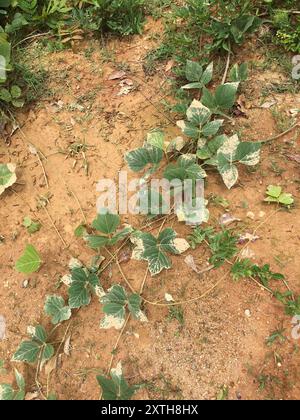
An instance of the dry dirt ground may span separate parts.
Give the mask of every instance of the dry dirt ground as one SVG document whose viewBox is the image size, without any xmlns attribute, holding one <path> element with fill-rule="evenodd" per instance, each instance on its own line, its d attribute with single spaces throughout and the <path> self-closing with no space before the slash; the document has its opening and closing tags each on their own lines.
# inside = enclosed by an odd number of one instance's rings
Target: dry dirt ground
<svg viewBox="0 0 300 420">
<path fill-rule="evenodd" d="M 33 44 L 27 50 L 32 66 L 43 66 L 49 73 L 47 88 L 51 95 L 20 115 L 22 129 L 15 132 L 9 147 L 0 141 L 0 161 L 17 163 L 18 184 L 0 197 L 1 235 L 4 239 L 0 246 L 0 314 L 6 318 L 6 337 L 0 343 L 0 356 L 6 370 L 1 377 L 1 383 L 12 379 L 13 364 L 10 360 L 20 341 L 25 338 L 27 326 L 39 323 L 51 329 L 50 320 L 42 313 L 46 295 L 55 294 L 60 277 L 66 273 L 69 259 L 75 256 L 87 265 L 95 253 L 74 236 L 74 230 L 83 220 L 82 210 L 89 224 L 96 217 L 96 182 L 102 178 L 116 179 L 119 171 L 126 168 L 124 153 L 142 144 L 148 130 L 159 127 L 163 128 L 170 139 L 180 132 L 170 120 L 175 119 L 161 106 L 161 100 L 168 97 L 170 90 L 168 79 L 173 75 L 165 71 L 166 63 L 158 67 L 155 76 L 144 75 L 143 58 L 154 45 L 153 34 L 162 30 L 159 24 L 149 23 L 143 35 L 128 39 L 109 41 L 105 49 L 97 41 L 87 41 L 74 49 L 56 53 L 36 52 L 37 45 Z M 299 399 L 299 343 L 291 337 L 291 321 L 280 304 L 258 285 L 248 280 L 235 283 L 224 268 L 212 271 L 200 277 L 185 265 L 183 257 L 173 257 L 173 268 L 154 278 L 147 278 L 145 296 L 150 300 L 163 301 L 166 291 L 177 300 L 187 300 L 201 295 L 218 280 L 224 278 L 216 288 L 204 298 L 182 306 L 184 318 L 183 325 L 169 315 L 168 309 L 151 306 L 145 308 L 149 321 L 146 326 L 131 320 L 115 355 L 114 365 L 122 359 L 126 379 L 131 383 L 146 383 L 145 387 L 136 394 L 136 399 L 215 399 L 223 386 L 228 387 L 228 399 Z M 286 158 L 288 154 L 299 154 L 300 132 L 293 132 L 263 147 L 261 164 L 254 173 L 241 169 L 239 185 L 229 192 L 216 174 L 210 174 L 205 193 L 226 198 L 230 204 L 230 212 L 242 220 L 239 225 L 241 231 L 252 232 L 256 229 L 260 239 L 249 247 L 257 264 L 270 263 L 273 270 L 285 274 L 290 288 L 300 294 L 299 234 L 300 230 L 299 207 L 299 164 Z M 99 399 L 99 389 L 95 377 L 97 373 L 106 371 L 118 333 L 114 330 L 103 331 L 98 328 L 102 314 L 96 297 L 91 304 L 76 313 L 71 324 L 65 323 L 56 332 L 57 343 L 63 339 L 67 326 L 71 334 L 70 355 L 65 355 L 61 346 L 58 368 L 50 374 L 47 389 L 61 399 Z M 260 102 L 261 90 L 267 83 L 285 80 L 281 74 L 256 68 L 252 72 L 243 96 L 246 116 L 236 118 L 236 126 L 240 131 L 243 139 L 262 140 L 279 132 L 271 109 L 255 108 Z M 296 197 L 296 205 L 292 210 L 275 212 L 273 207 L 262 203 L 268 184 L 281 185 Z M 27 277 L 14 271 L 14 264 L 29 242 L 39 250 L 44 262 L 40 272 Z M 145 273 L 145 263 L 129 261 L 121 263 L 123 270 L 134 287 L 138 290 Z M 276 94 L 275 99 L 283 115 L 300 107 L 300 94 Z M 110 74 L 119 69 L 126 71 L 126 77 L 133 82 L 134 89 L 126 95 L 119 96 L 120 80 L 108 80 Z M 112 265 L 100 278 L 105 289 L 113 282 L 123 282 L 116 265 Z M 36 392 L 35 367 L 20 365 L 19 369 L 24 373 L 28 392 Z M 42 229 L 31 237 L 22 225 L 25 215 L 42 221 Z M 286 340 L 268 347 L 265 340 L 273 331 L 284 328 Z M 209 254 L 202 247 L 190 252 L 201 267 L 206 265 Z M 31 143 L 47 157 L 43 164 L 49 185 L 47 189 L 42 168 L 30 148 Z M 212 201 L 210 205 L 211 223 L 216 224 L 225 210 Z M 145 221 L 140 217 L 126 217 L 122 219 L 139 228 Z M 191 231 L 188 227 L 169 221 L 178 233 L 185 235 Z M 47 380 L 44 370 L 38 375 L 45 394 Z M 86 143 L 85 152 L 74 153 L 75 143 Z M 252 57 L 258 62 L 264 58 L 257 53 L 252 44 Z M 48 204 L 45 208 L 38 205 L 46 199 Z M 66 296 L 65 288 L 58 291 Z M 252 211 L 254 218 L 246 217 Z M 24 280 L 30 281 L 24 288 Z"/>
</svg>

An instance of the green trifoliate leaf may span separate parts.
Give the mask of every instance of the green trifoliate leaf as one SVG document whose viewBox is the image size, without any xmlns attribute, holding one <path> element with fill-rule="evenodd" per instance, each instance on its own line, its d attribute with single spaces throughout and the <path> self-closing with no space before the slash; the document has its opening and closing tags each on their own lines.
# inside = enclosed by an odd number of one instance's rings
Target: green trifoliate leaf
<svg viewBox="0 0 300 420">
<path fill-rule="evenodd" d="M 159 148 L 149 145 L 147 145 L 142 148 L 139 148 L 127 153 L 125 158 L 131 170 L 135 172 L 139 172 L 143 170 L 147 165 L 151 165 L 155 167 L 160 163 L 163 157 L 163 151 Z"/>
<path fill-rule="evenodd" d="M 37 232 L 40 230 L 41 226 L 40 222 L 34 221 L 29 217 L 25 217 L 23 221 L 23 226 L 27 228 L 28 233 L 32 234 Z"/>
<path fill-rule="evenodd" d="M 278 199 L 282 193 L 282 187 L 278 186 L 269 185 L 267 189 L 267 195 L 274 198 Z"/>
<path fill-rule="evenodd" d="M 169 164 L 166 168 L 164 172 L 164 178 L 170 181 L 177 179 L 183 181 L 186 179 L 190 179 L 194 180 L 198 179 L 202 179 L 206 177 L 206 172 L 201 166 L 196 163 L 196 155 L 187 154 L 180 157 L 175 164 Z"/>
<path fill-rule="evenodd" d="M 98 294 L 102 288 L 99 282 L 97 275 L 93 273 L 89 273 L 86 269 L 81 268 L 77 268 L 72 270 L 72 279 L 71 284 L 68 291 L 69 297 L 69 308 L 79 308 L 85 306 L 89 304 L 91 300 L 91 293 L 92 291 Z"/>
<path fill-rule="evenodd" d="M 51 322 L 55 325 L 59 323 L 67 320 L 70 319 L 71 315 L 71 311 L 70 307 L 66 306 L 65 307 L 65 302 L 63 298 L 59 296 L 54 295 L 52 296 L 47 296 L 44 308 L 44 312 L 48 315 L 52 317 L 52 318 Z"/>
<path fill-rule="evenodd" d="M 111 369 L 110 376 L 111 374 L 111 379 L 108 379 L 104 376 L 97 376 L 97 380 L 102 389 L 102 400 L 130 400 L 134 394 L 141 386 L 136 385 L 130 387 L 123 376 L 121 363 L 119 363 L 115 369 Z"/>
<path fill-rule="evenodd" d="M 113 285 L 109 290 L 107 294 L 101 298 L 101 303 L 103 303 L 103 312 L 105 313 L 105 317 L 101 322 L 100 327 L 104 329 L 114 328 L 117 329 L 121 329 L 125 323 L 126 311 L 126 306 L 134 318 L 142 322 L 147 322 L 147 319 L 141 309 L 141 303 L 142 301 L 139 295 L 135 294 L 128 296 L 125 290 L 122 286 L 118 285 Z"/>
<path fill-rule="evenodd" d="M 151 233 L 135 232 L 131 239 L 135 246 L 132 257 L 134 259 L 148 261 L 149 266 L 149 270 L 152 276 L 159 274 L 162 270 L 171 268 L 171 262 L 167 254 L 168 253 L 177 255 L 183 253 L 189 248 L 189 244 L 184 239 L 176 238 L 176 233 L 172 228 L 167 228 L 159 234 L 158 238 L 155 238 Z"/>
<path fill-rule="evenodd" d="M 16 182 L 17 178 L 15 173 L 16 167 L 14 164 L 0 164 L 0 195 L 8 188 L 14 184 Z"/>
<path fill-rule="evenodd" d="M 11 94 L 8 89 L 4 88 L 1 88 L 0 91 L 0 100 L 5 101 L 3 102 L 10 103 L 12 99 L 12 98 Z"/>
<path fill-rule="evenodd" d="M 282 188 L 283 187 L 270 185 L 267 190 L 267 197 L 264 201 L 271 203 L 275 203 L 284 205 L 285 206 L 290 206 L 294 203 L 294 199 L 292 194 L 283 192 Z"/>
<path fill-rule="evenodd" d="M 120 218 L 118 215 L 109 213 L 110 212 L 107 212 L 103 214 L 98 214 L 97 218 L 93 221 L 92 226 L 96 230 L 108 235 L 116 231 L 117 228 L 120 224 Z"/>
<path fill-rule="evenodd" d="M 15 267 L 18 272 L 26 274 L 30 274 L 39 270 L 40 267 L 42 262 L 41 258 L 39 254 L 33 245 L 27 245 L 27 246 L 23 254 L 16 263 Z"/>
</svg>

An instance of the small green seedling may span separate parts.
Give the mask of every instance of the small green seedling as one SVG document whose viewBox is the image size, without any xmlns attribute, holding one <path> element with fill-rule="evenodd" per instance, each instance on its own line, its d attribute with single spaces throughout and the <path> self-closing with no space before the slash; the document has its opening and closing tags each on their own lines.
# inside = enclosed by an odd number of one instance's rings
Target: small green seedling
<svg viewBox="0 0 300 420">
<path fill-rule="evenodd" d="M 288 193 L 284 193 L 282 188 L 283 187 L 270 185 L 269 187 L 268 185 L 267 193 L 266 191 L 267 197 L 264 201 L 270 203 L 276 203 L 284 206 L 289 207 L 293 204 L 294 204 L 294 199 L 292 194 Z"/>
<path fill-rule="evenodd" d="M 26 227 L 27 230 L 29 234 L 31 234 L 35 233 L 39 231 L 41 227 L 41 223 L 37 221 L 32 220 L 30 217 L 25 217 L 23 221 L 23 226 Z"/>
</svg>

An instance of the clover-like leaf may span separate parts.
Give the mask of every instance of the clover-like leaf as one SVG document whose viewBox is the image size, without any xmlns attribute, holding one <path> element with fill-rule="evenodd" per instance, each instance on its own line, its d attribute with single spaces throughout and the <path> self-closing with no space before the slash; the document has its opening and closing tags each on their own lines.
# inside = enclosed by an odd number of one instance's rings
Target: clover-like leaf
<svg viewBox="0 0 300 420">
<path fill-rule="evenodd" d="M 288 193 L 284 193 L 282 187 L 278 186 L 269 185 L 266 192 L 267 196 L 264 201 L 271 203 L 275 203 L 284 205 L 285 206 L 290 206 L 294 203 L 294 199 L 292 194 Z"/>
<path fill-rule="evenodd" d="M 184 239 L 176 238 L 177 234 L 173 229 L 167 228 L 161 232 L 156 239 L 151 233 L 135 232 L 131 239 L 135 246 L 133 253 L 132 258 L 139 260 L 148 260 L 149 270 L 152 276 L 159 274 L 164 269 L 170 269 L 172 264 L 167 254 L 168 253 L 176 255 L 183 253 L 189 248 L 189 244 Z"/>
<path fill-rule="evenodd" d="M 30 336 L 31 340 L 22 342 L 13 356 L 12 361 L 34 363 L 40 358 L 41 361 L 45 361 L 50 359 L 54 353 L 54 349 L 52 345 L 47 342 L 47 334 L 43 326 L 37 324 L 36 328 L 31 326 L 27 328 L 28 335 Z"/>
<path fill-rule="evenodd" d="M 93 221 L 92 226 L 93 228 L 102 233 L 102 235 L 85 235 L 85 238 L 91 248 L 96 249 L 107 246 L 115 245 L 119 241 L 120 241 L 130 234 L 133 230 L 131 226 L 128 226 L 123 229 L 119 231 L 116 231 L 120 224 L 120 218 L 117 214 L 112 214 L 107 211 L 102 213 L 98 214 L 97 218 Z"/>
<path fill-rule="evenodd" d="M 282 187 L 278 186 L 269 185 L 267 189 L 267 195 L 273 198 L 278 199 L 280 196 L 282 192 Z"/>
<path fill-rule="evenodd" d="M 110 374 L 111 380 L 104 376 L 97 376 L 97 380 L 102 389 L 102 400 L 125 400 L 127 401 L 131 399 L 134 394 L 140 387 L 139 385 L 129 386 L 125 379 L 123 375 L 121 362 L 119 363 L 115 369 L 111 369 Z"/>
<path fill-rule="evenodd" d="M 69 308 L 79 308 L 83 306 L 87 306 L 91 300 L 91 291 L 96 292 L 100 288 L 102 289 L 97 276 L 95 273 L 91 273 L 87 270 L 83 268 L 76 268 L 72 270 L 71 275 L 72 280 L 70 286 L 68 290 L 69 298 Z"/>
<path fill-rule="evenodd" d="M 120 329 L 124 326 L 126 313 L 126 307 L 134 318 L 142 322 L 148 321 L 141 309 L 141 299 L 139 295 L 135 294 L 128 295 L 124 288 L 119 285 L 113 285 L 109 290 L 101 299 L 101 303 L 103 303 L 103 312 L 105 313 L 105 317 L 101 322 L 100 327 L 104 329 L 114 328 L 116 329 Z"/>
<path fill-rule="evenodd" d="M 32 234 L 37 232 L 39 231 L 41 227 L 41 223 L 37 221 L 33 221 L 30 217 L 25 217 L 23 221 L 23 226 L 27 228 L 28 233 Z"/>
<path fill-rule="evenodd" d="M 47 296 L 44 308 L 44 312 L 48 315 L 52 317 L 52 318 L 51 322 L 55 325 L 62 322 L 67 320 L 70 319 L 71 315 L 71 310 L 69 306 L 65 306 L 65 302 L 63 298 L 59 296 L 53 295 L 51 296 Z"/>
<path fill-rule="evenodd" d="M 131 170 L 135 172 L 139 172 L 143 170 L 148 164 L 155 168 L 161 161 L 163 157 L 163 152 L 160 148 L 149 145 L 145 145 L 144 147 L 136 149 L 127 153 L 125 158 Z"/>
<path fill-rule="evenodd" d="M 197 180 L 198 179 L 204 179 L 206 176 L 206 172 L 201 166 L 196 163 L 196 156 L 191 154 L 181 155 L 175 164 L 173 163 L 169 164 L 166 168 L 164 172 L 164 178 L 170 181 L 177 179 L 183 181 L 187 179 Z"/>
<path fill-rule="evenodd" d="M 15 183 L 17 179 L 15 171 L 16 169 L 16 165 L 12 164 L 0 164 L 0 195 L 8 188 L 11 186 Z"/>
<path fill-rule="evenodd" d="M 33 245 L 27 245 L 23 254 L 16 263 L 15 267 L 18 272 L 26 274 L 30 274 L 39 270 L 40 267 L 42 262 L 41 258 L 39 254 Z"/>
</svg>

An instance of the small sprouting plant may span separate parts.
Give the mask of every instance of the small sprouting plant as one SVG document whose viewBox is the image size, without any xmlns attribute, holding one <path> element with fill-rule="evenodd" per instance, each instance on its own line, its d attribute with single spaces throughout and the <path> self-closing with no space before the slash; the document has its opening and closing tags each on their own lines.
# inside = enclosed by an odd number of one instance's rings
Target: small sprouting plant
<svg viewBox="0 0 300 420">
<path fill-rule="evenodd" d="M 94 249 L 97 249 L 108 246 L 112 246 L 123 239 L 131 233 L 132 233 L 132 229 L 130 226 L 118 231 L 117 230 L 120 224 L 120 216 L 106 212 L 105 213 L 99 214 L 92 224 L 92 228 L 101 233 L 101 235 L 88 235 L 84 236 L 90 247 Z"/>
<path fill-rule="evenodd" d="M 209 238 L 213 233 L 214 231 L 214 229 L 210 227 L 206 228 L 203 228 L 199 226 L 195 228 L 194 227 L 192 234 L 191 233 L 188 237 L 188 240 L 190 244 L 192 249 L 196 249 L 198 245 L 202 244 L 203 243 L 205 239 Z"/>
<path fill-rule="evenodd" d="M 219 267 L 224 264 L 225 261 L 229 260 L 238 253 L 237 242 L 237 237 L 230 231 L 225 230 L 221 232 L 209 237 L 209 244 L 212 254 L 209 261 L 216 267 Z"/>
<path fill-rule="evenodd" d="M 283 187 L 270 185 L 268 187 L 266 192 L 267 196 L 264 201 L 270 203 L 276 203 L 284 206 L 289 207 L 294 204 L 294 199 L 291 193 L 284 193 L 282 188 Z"/>
<path fill-rule="evenodd" d="M 237 281 L 243 278 L 250 278 L 252 277 L 260 281 L 263 286 L 270 289 L 270 282 L 274 280 L 276 281 L 280 281 L 284 280 L 284 276 L 279 273 L 272 272 L 269 264 L 266 264 L 261 267 L 252 263 L 249 259 L 239 260 L 234 263 L 231 269 L 232 278 Z"/>
<path fill-rule="evenodd" d="M 33 234 L 39 231 L 41 227 L 41 223 L 38 221 L 33 220 L 29 217 L 25 217 L 23 221 L 23 226 L 26 227 L 27 231 L 29 234 Z"/>
</svg>

